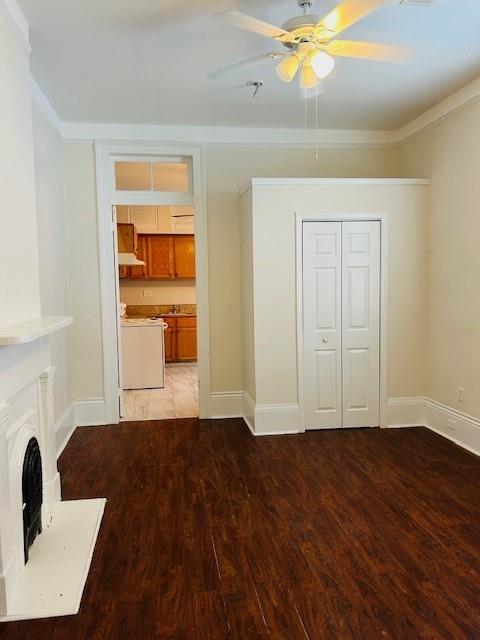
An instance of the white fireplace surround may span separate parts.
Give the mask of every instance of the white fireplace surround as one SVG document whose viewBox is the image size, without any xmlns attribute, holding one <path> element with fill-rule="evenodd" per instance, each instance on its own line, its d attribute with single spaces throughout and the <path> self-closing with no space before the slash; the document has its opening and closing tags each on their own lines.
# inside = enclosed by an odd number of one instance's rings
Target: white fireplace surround
<svg viewBox="0 0 480 640">
<path fill-rule="evenodd" d="M 72 324 L 71 318 L 59 317 L 35 321 L 0 330 L 0 621 L 76 613 L 78 609 L 104 507 L 104 499 L 61 503 L 61 487 L 57 464 L 53 394 L 55 371 L 51 365 L 48 334 Z M 29 563 L 25 566 L 24 555 L 22 499 L 22 474 L 26 450 L 31 437 L 38 440 L 42 461 L 43 489 L 42 520 L 42 533 L 32 545 Z M 60 571 L 55 562 L 65 566 L 64 583 L 58 588 Z M 55 589 L 62 591 L 62 602 L 58 601 Z M 82 519 L 80 526 L 76 519 Z"/>
<path fill-rule="evenodd" d="M 8 402 L 3 404 L 0 415 L 0 433 L 2 453 L 2 459 L 6 459 L 6 474 L 2 469 L 2 513 L 6 515 L 0 519 L 0 537 L 2 568 L 0 576 L 0 614 L 7 614 L 12 597 L 17 592 L 17 578 L 24 563 L 22 501 L 22 471 L 26 449 L 31 438 L 36 438 L 39 444 L 42 460 L 43 490 L 42 521 L 45 525 L 52 515 L 55 504 L 61 500 L 60 477 L 57 469 L 54 433 L 52 429 L 52 388 L 54 376 L 54 369 L 50 367 L 45 370 L 31 383 Z"/>
</svg>

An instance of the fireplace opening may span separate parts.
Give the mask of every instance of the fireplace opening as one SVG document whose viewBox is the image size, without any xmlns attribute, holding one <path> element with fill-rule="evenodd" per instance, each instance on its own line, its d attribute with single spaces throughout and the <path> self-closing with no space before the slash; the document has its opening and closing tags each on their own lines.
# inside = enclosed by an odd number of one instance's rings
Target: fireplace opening
<svg viewBox="0 0 480 640">
<path fill-rule="evenodd" d="M 26 451 L 23 465 L 22 482 L 23 516 L 23 524 L 24 546 L 25 563 L 28 563 L 29 553 L 29 549 L 33 543 L 37 535 L 41 533 L 42 529 L 41 514 L 41 508 L 43 500 L 43 490 L 42 465 L 40 449 L 36 438 L 31 438 L 28 444 Z"/>
</svg>

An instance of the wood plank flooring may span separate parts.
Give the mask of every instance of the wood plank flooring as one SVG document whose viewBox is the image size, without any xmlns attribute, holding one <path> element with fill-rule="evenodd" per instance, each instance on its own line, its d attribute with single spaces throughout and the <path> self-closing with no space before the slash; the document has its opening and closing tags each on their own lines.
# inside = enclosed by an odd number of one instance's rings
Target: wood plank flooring
<svg viewBox="0 0 480 640">
<path fill-rule="evenodd" d="M 106 496 L 108 501 L 79 616 L 0 625 L 1 640 L 382 640 L 480 639 L 480 459 L 423 429 L 312 432 L 296 436 L 253 438 L 241 420 L 208 421 L 188 420 L 128 423 L 117 426 L 78 429 L 60 460 L 65 499 Z"/>
</svg>

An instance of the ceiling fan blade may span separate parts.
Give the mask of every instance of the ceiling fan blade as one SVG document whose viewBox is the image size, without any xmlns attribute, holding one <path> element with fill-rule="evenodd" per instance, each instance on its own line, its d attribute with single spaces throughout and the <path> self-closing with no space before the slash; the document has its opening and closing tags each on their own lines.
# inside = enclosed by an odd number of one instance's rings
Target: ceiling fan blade
<svg viewBox="0 0 480 640">
<path fill-rule="evenodd" d="M 237 70 L 254 65 L 267 60 L 274 60 L 289 54 L 287 52 L 278 51 L 264 54 L 232 64 L 209 73 L 209 77 L 212 79 L 219 79 Z"/>
<path fill-rule="evenodd" d="M 223 14 L 226 20 L 236 27 L 267 37 L 277 39 L 283 41 L 293 41 L 293 38 L 289 32 L 285 30 L 247 15 L 237 11 L 233 11 Z"/>
<path fill-rule="evenodd" d="M 410 49 L 391 45 L 368 42 L 341 40 L 332 40 L 327 47 L 327 52 L 334 56 L 338 56 L 390 62 L 401 62 L 413 57 L 413 51 Z"/>
<path fill-rule="evenodd" d="M 345 0 L 323 18 L 315 27 L 315 33 L 319 33 L 326 31 L 332 37 L 340 33 L 382 6 L 387 4 L 391 0 Z"/>
</svg>

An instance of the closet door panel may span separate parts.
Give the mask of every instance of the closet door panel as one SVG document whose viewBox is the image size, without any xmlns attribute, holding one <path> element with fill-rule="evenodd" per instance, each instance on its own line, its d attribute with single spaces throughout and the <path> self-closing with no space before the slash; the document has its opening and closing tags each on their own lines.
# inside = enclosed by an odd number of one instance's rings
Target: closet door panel
<svg viewBox="0 0 480 640">
<path fill-rule="evenodd" d="M 342 227 L 342 372 L 343 426 L 348 427 L 379 426 L 380 344 L 380 222 L 343 222 Z"/>
<path fill-rule="evenodd" d="M 304 400 L 305 422 L 307 429 L 335 428 L 342 425 L 341 372 L 341 222 L 308 222 L 303 225 L 303 288 L 304 311 L 303 317 L 304 327 Z"/>
</svg>

